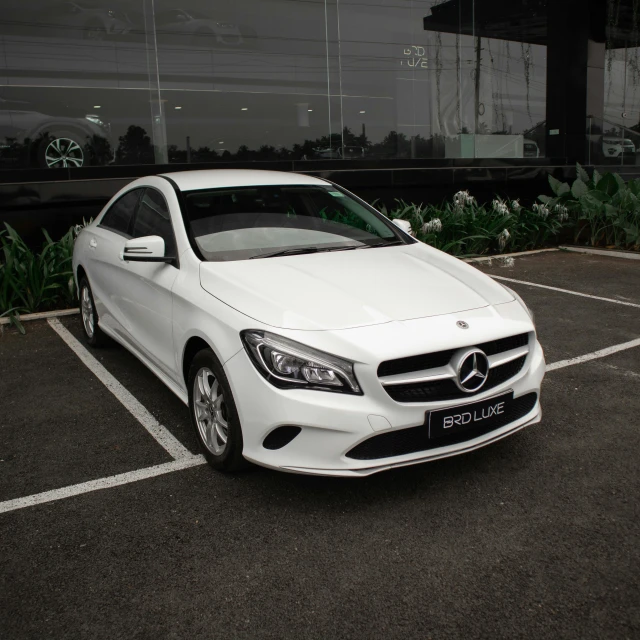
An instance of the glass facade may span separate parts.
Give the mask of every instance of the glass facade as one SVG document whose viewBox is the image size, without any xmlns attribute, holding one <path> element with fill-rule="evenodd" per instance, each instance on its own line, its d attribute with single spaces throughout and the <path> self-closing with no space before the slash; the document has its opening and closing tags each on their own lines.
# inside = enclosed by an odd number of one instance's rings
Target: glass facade
<svg viewBox="0 0 640 640">
<path fill-rule="evenodd" d="M 237 0 L 220 4 L 202 0 L 80 0 L 3 0 L 0 30 L 0 158 L 3 168 L 73 168 L 90 166 L 280 160 L 544 158 L 547 81 L 546 0 L 515 0 L 509 3 L 475 0 Z M 630 123 L 639 119 L 635 80 L 620 81 L 621 68 L 630 69 L 618 49 L 607 72 L 611 88 L 607 114 L 618 127 L 627 125 L 613 117 L 622 98 Z"/>
<path fill-rule="evenodd" d="M 606 16 L 604 62 L 603 113 L 601 117 L 588 117 L 587 128 L 589 142 L 588 146 L 587 161 L 591 164 L 637 164 L 636 159 L 640 151 L 640 0 L 606 0 Z"/>
</svg>

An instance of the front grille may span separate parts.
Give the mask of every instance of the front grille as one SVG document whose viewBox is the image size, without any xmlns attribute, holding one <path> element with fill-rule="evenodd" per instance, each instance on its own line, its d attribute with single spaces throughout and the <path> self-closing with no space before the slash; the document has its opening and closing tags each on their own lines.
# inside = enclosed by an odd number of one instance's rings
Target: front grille
<svg viewBox="0 0 640 640">
<path fill-rule="evenodd" d="M 382 377 L 445 366 L 450 360 L 457 349 L 449 350 L 386 361 L 380 364 L 378 368 L 378 376 Z M 476 346 L 489 356 L 528 345 L 529 335 L 525 333 L 505 338 L 491 341 Z"/>
<path fill-rule="evenodd" d="M 480 428 L 468 430 L 448 436 L 430 440 L 428 436 L 428 416 L 424 425 L 390 432 L 374 436 L 358 444 L 345 455 L 349 458 L 359 460 L 374 460 L 404 455 L 452 445 L 471 440 L 491 432 L 518 420 L 528 414 L 534 407 L 537 400 L 537 395 L 534 391 L 511 401 L 505 413 L 493 418 Z"/>
<path fill-rule="evenodd" d="M 384 386 L 385 390 L 391 398 L 398 402 L 409 403 L 420 403 L 453 400 L 473 396 L 496 387 L 520 373 L 526 360 L 526 354 L 515 360 L 493 368 L 489 372 L 485 385 L 475 393 L 467 393 L 460 390 L 453 379 L 445 379 Z M 447 366 L 457 349 L 443 351 L 408 357 L 381 363 L 378 368 L 378 377 L 409 373 Z M 529 335 L 525 333 L 509 337 L 491 341 L 477 345 L 488 357 L 529 345 Z"/>
<path fill-rule="evenodd" d="M 430 382 L 413 383 L 383 387 L 389 396 L 397 402 L 412 403 L 429 402 L 453 400 L 473 396 L 496 387 L 517 375 L 522 369 L 526 360 L 526 355 L 500 366 L 490 369 L 486 382 L 480 390 L 474 393 L 469 393 L 461 391 L 452 379 L 439 380 Z"/>
</svg>

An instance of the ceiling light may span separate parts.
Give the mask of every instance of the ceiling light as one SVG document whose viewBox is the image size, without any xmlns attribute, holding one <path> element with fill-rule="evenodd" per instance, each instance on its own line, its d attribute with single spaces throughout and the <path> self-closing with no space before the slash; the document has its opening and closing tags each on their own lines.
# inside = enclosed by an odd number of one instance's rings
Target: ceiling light
<svg viewBox="0 0 640 640">
<path fill-rule="evenodd" d="M 241 107 L 241 111 L 247 111 L 248 109 L 247 107 L 243 107 L 242 109 Z"/>
<path fill-rule="evenodd" d="M 366 111 L 364 110 L 360 110 L 359 113 L 362 114 L 366 113 Z"/>
<path fill-rule="evenodd" d="M 183 108 L 181 106 L 177 106 L 173 108 L 176 110 L 179 110 Z"/>
<path fill-rule="evenodd" d="M 94 105 L 93 108 L 96 109 L 100 109 L 101 107 L 101 105 Z"/>
<path fill-rule="evenodd" d="M 223 143 L 224 145 L 224 141 L 219 141 L 218 144 L 222 145 Z"/>
<path fill-rule="evenodd" d="M 312 109 L 308 109 L 308 112 L 312 112 L 314 110 Z"/>
</svg>

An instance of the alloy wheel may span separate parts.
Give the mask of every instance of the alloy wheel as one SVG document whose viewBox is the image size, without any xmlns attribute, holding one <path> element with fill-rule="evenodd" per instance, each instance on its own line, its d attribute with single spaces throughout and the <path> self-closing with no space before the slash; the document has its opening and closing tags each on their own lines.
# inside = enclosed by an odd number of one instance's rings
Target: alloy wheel
<svg viewBox="0 0 640 640">
<path fill-rule="evenodd" d="M 84 163 L 84 154 L 82 148 L 73 140 L 69 138 L 56 138 L 49 143 L 45 151 L 45 161 L 48 168 L 71 167 L 81 167 Z"/>
<path fill-rule="evenodd" d="M 228 442 L 229 430 L 227 411 L 222 387 L 211 370 L 203 366 L 198 372 L 194 381 L 194 407 L 196 423 L 200 436 L 207 449 L 214 455 L 219 456 L 225 451 Z"/>
<path fill-rule="evenodd" d="M 94 321 L 93 305 L 88 287 L 82 287 L 81 298 L 81 310 L 83 325 L 86 333 L 89 338 L 93 338 L 95 328 Z"/>
</svg>

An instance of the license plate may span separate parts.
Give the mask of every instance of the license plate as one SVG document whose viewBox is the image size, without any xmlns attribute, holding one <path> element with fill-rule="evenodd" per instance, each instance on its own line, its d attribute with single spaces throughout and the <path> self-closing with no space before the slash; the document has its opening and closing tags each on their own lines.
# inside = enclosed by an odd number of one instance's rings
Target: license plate
<svg viewBox="0 0 640 640">
<path fill-rule="evenodd" d="M 430 412 L 428 417 L 429 433 L 429 439 L 440 438 L 476 428 L 480 429 L 491 426 L 492 421 L 498 423 L 504 419 L 504 415 L 508 410 L 510 404 L 513 400 L 513 390 L 506 393 L 489 399 Z"/>
</svg>

